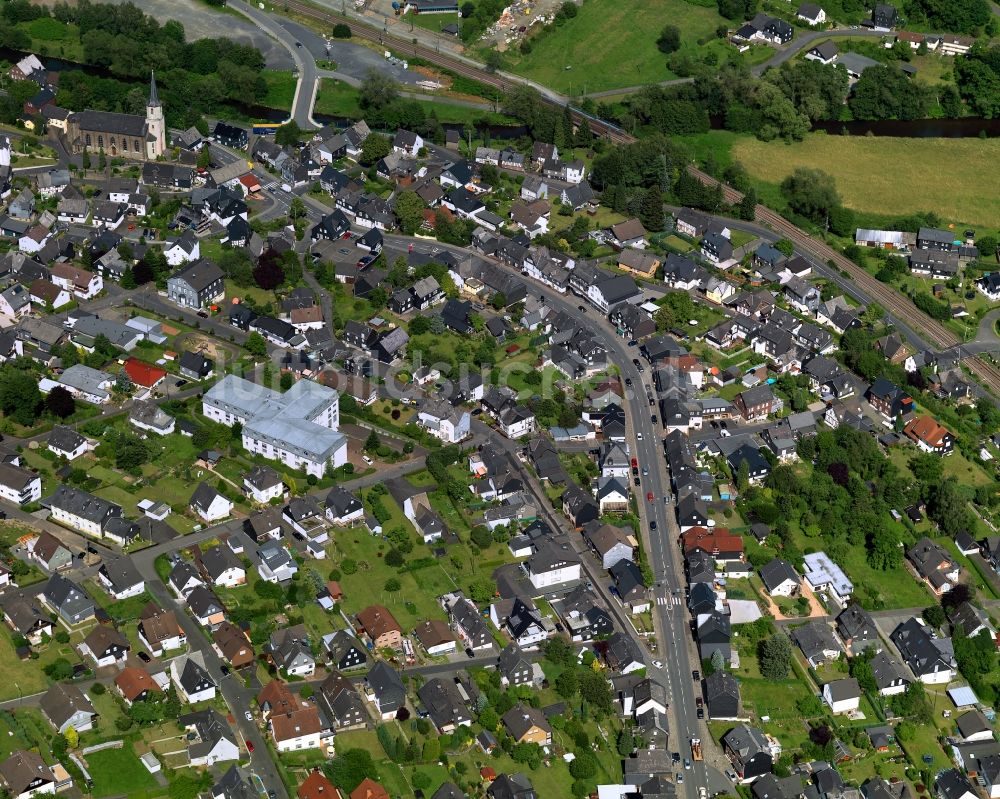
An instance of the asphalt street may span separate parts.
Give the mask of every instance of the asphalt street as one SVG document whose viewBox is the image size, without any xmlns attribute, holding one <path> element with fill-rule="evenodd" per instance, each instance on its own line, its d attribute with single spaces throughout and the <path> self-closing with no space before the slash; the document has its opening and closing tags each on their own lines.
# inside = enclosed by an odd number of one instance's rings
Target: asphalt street
<svg viewBox="0 0 1000 799">
<path fill-rule="evenodd" d="M 692 670 L 701 666 L 693 645 L 687 610 L 683 602 L 684 584 L 683 565 L 677 545 L 679 534 L 671 504 L 664 504 L 664 498 L 670 495 L 670 483 L 661 447 L 662 431 L 651 423 L 650 410 L 644 391 L 632 390 L 626 394 L 631 451 L 649 471 L 641 486 L 639 508 L 643 528 L 640 532 L 656 579 L 654 620 L 660 649 L 646 661 L 650 671 L 666 685 L 670 702 L 671 744 L 685 757 L 690 757 L 689 744 L 692 737 L 702 738 L 709 757 L 707 727 L 697 719 L 695 697 L 700 695 L 700 685 L 692 679 Z M 623 378 L 631 378 L 634 388 L 651 384 L 650 372 L 640 374 L 632 362 L 634 354 L 603 317 L 574 295 L 561 295 L 539 284 L 531 284 L 541 291 L 555 310 L 581 316 L 592 324 L 591 329 L 608 351 L 609 360 L 619 367 Z M 711 787 L 707 761 L 692 764 L 683 788 L 692 796 Z M 464 249 L 426 242 L 414 243 L 414 249 L 423 252 L 449 250 L 466 253 Z M 387 242 L 407 246 L 412 240 L 396 236 L 386 236 Z M 653 502 L 645 500 L 645 492 L 653 492 Z M 620 611 L 620 605 L 613 600 L 610 607 Z M 662 666 L 653 666 L 653 660 L 662 662 Z M 589 309 L 580 313 L 579 305 Z"/>
</svg>

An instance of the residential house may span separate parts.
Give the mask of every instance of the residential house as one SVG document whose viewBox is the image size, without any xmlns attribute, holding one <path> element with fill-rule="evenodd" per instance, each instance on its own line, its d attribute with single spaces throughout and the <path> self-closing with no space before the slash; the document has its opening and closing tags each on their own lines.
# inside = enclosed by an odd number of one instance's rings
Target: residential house
<svg viewBox="0 0 1000 799">
<path fill-rule="evenodd" d="M 729 671 L 722 670 L 714 672 L 705 678 L 705 688 L 704 692 L 708 718 L 714 720 L 734 720 L 739 716 L 740 698 L 739 683 Z"/>
<path fill-rule="evenodd" d="M 908 421 L 903 430 L 904 434 L 924 452 L 943 456 L 953 452 L 955 440 L 953 434 L 946 428 L 941 425 L 932 417 L 928 415 L 920 415 Z"/>
<path fill-rule="evenodd" d="M 763 731 L 744 723 L 735 727 L 724 735 L 721 742 L 723 749 L 740 781 L 746 783 L 771 772 L 774 760 L 769 740 Z"/>
<path fill-rule="evenodd" d="M 360 628 L 370 640 L 375 650 L 387 649 L 402 650 L 402 629 L 394 617 L 388 609 L 380 605 L 371 605 L 359 612 L 356 617 Z"/>
<path fill-rule="evenodd" d="M 517 743 L 534 743 L 544 747 L 552 743 L 552 729 L 541 710 L 519 702 L 501 717 L 501 721 L 505 729 Z"/>
<path fill-rule="evenodd" d="M 129 557 L 119 557 L 111 559 L 106 559 L 98 571 L 98 579 L 112 597 L 118 600 L 140 595 L 145 589 L 145 581 Z"/>
<path fill-rule="evenodd" d="M 373 705 L 383 720 L 391 719 L 404 707 L 406 700 L 406 691 L 398 673 L 384 661 L 378 660 L 366 676 L 364 681 L 366 697 Z"/>
<path fill-rule="evenodd" d="M 416 691 L 420 702 L 439 734 L 447 734 L 453 732 L 460 726 L 472 726 L 472 716 L 454 681 L 437 678 L 431 678 Z"/>
<path fill-rule="evenodd" d="M 194 652 L 187 655 L 182 655 L 170 661 L 170 678 L 179 698 L 186 703 L 190 704 L 215 698 L 216 692 L 216 686 L 205 666 L 203 655 L 199 652 Z"/>
<path fill-rule="evenodd" d="M 46 583 L 40 596 L 43 602 L 54 611 L 69 625 L 76 625 L 93 617 L 95 613 L 95 606 L 93 601 L 74 583 L 58 574 L 53 574 Z"/>
<path fill-rule="evenodd" d="M 950 590 L 957 584 L 960 570 L 958 562 L 939 544 L 925 536 L 919 540 L 907 551 L 906 556 L 920 578 L 926 581 L 933 592 L 938 596 Z"/>
<path fill-rule="evenodd" d="M 70 683 L 53 683 L 39 700 L 41 711 L 57 731 L 62 735 L 71 727 L 79 733 L 90 731 L 98 714 L 88 698 L 77 685 Z"/>
<path fill-rule="evenodd" d="M 925 624 L 919 618 L 911 618 L 897 626 L 890 636 L 905 661 L 918 680 L 926 684 L 948 684 L 955 676 L 957 671 L 951 639 L 940 638 Z"/>
<path fill-rule="evenodd" d="M 343 731 L 366 727 L 368 715 L 364 707 L 361 695 L 355 684 L 338 671 L 332 670 L 320 685 L 315 696 L 316 703 L 329 722 L 330 728 L 336 731 Z"/>
<path fill-rule="evenodd" d="M 138 639 L 149 651 L 154 657 L 160 657 L 164 654 L 186 646 L 186 634 L 178 622 L 174 611 L 161 609 L 151 601 L 141 613 L 137 631 Z"/>
<path fill-rule="evenodd" d="M 852 677 L 832 681 L 827 683 L 823 686 L 822 695 L 824 701 L 834 715 L 857 713 L 860 704 L 861 690 L 857 680 Z"/>
<path fill-rule="evenodd" d="M 190 500 L 189 505 L 205 522 L 212 522 L 227 518 L 231 515 L 234 503 L 204 481 L 198 485 Z"/>
</svg>

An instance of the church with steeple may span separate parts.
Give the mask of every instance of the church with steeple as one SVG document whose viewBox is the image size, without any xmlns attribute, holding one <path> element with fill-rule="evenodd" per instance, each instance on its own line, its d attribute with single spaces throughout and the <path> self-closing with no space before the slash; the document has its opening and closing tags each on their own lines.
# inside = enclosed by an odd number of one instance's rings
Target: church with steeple
<svg viewBox="0 0 1000 799">
<path fill-rule="evenodd" d="M 142 161 L 153 161 L 166 153 L 166 128 L 162 104 L 159 99 L 154 75 L 151 74 L 150 89 L 144 116 L 101 111 L 87 110 L 71 114 L 67 121 L 67 138 L 73 152 L 98 154 L 102 152 L 108 157 L 118 157 Z"/>
</svg>

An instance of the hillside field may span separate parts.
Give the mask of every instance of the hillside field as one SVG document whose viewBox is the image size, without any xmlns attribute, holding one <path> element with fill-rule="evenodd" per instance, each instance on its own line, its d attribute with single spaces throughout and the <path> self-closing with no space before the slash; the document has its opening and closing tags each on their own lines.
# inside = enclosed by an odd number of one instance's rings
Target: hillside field
<svg viewBox="0 0 1000 799">
<path fill-rule="evenodd" d="M 698 39 L 711 37 L 716 28 L 724 22 L 715 9 L 680 0 L 662 0 L 652 3 L 647 0 L 584 0 L 577 16 L 560 27 L 532 40 L 533 49 L 529 55 L 519 55 L 515 47 L 508 55 L 515 63 L 513 71 L 563 93 L 575 95 L 667 80 L 676 77 L 666 66 L 667 57 L 656 48 L 656 40 L 666 23 L 676 25 L 681 31 L 682 49 L 699 50 Z"/>
<path fill-rule="evenodd" d="M 1000 214 L 1000 199 L 995 192 L 993 174 L 1000 157 L 1000 139 L 958 139 L 863 137 L 812 134 L 803 141 L 791 144 L 742 138 L 735 141 L 731 150 L 732 159 L 743 163 L 754 180 L 777 184 L 797 167 L 818 168 L 834 176 L 845 205 L 860 212 L 889 216 L 898 216 L 921 211 L 934 211 L 945 222 L 995 227 Z"/>
</svg>

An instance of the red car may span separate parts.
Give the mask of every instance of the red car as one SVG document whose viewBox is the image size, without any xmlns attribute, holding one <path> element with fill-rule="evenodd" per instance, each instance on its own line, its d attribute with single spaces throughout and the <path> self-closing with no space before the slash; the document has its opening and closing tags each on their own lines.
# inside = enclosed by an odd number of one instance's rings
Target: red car
<svg viewBox="0 0 1000 799">
<path fill-rule="evenodd" d="M 653 502 L 654 500 L 654 496 L 652 492 L 647 492 L 647 493 L 646 497 L 648 502 Z"/>
<path fill-rule="evenodd" d="M 254 745 L 250 740 L 246 741 L 246 745 L 248 753 L 253 753 L 254 749 Z"/>
</svg>

